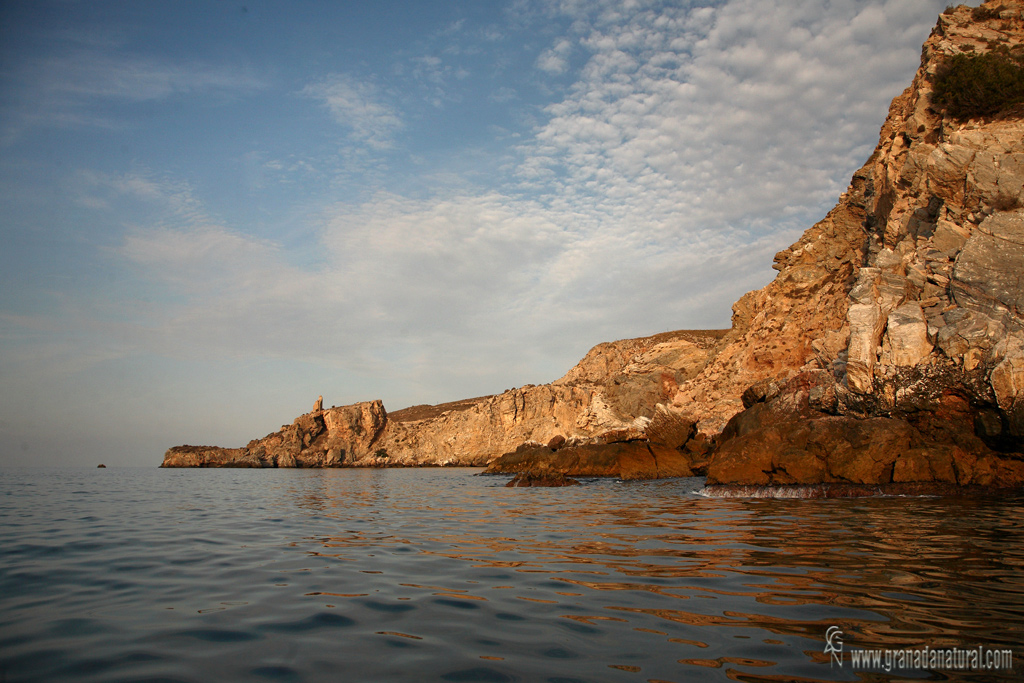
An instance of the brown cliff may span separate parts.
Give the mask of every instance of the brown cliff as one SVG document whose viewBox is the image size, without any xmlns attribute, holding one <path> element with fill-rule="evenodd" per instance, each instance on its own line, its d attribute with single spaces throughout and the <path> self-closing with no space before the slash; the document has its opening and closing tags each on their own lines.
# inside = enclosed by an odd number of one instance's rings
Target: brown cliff
<svg viewBox="0 0 1024 683">
<path fill-rule="evenodd" d="M 924 46 L 921 65 L 911 86 L 893 101 L 876 150 L 828 217 L 775 259 L 780 273 L 772 284 L 737 303 L 735 342 L 673 400 L 674 409 L 703 416 L 702 428 L 716 430 L 728 416 L 727 404 L 740 384 L 753 384 L 743 412 L 728 421 L 709 469 L 708 483 L 773 485 L 829 483 L 872 484 L 941 482 L 959 485 L 1016 486 L 1024 482 L 1024 224 L 1024 122 L 1020 106 L 983 117 L 954 117 L 934 96 L 958 54 L 962 63 L 984 54 L 1024 64 L 1024 3 L 1015 0 L 946 10 Z M 712 388 L 721 392 L 722 400 L 708 396 Z"/>
<path fill-rule="evenodd" d="M 697 375 L 714 353 L 726 331 L 672 331 L 648 337 L 607 343 L 595 347 L 563 377 L 549 384 L 511 389 L 499 394 L 433 406 L 414 406 L 388 414 L 379 400 L 324 410 L 319 398 L 313 411 L 243 448 L 179 446 L 166 451 L 163 467 L 333 467 L 360 466 L 483 466 L 525 443 L 544 444 L 557 437 L 575 446 L 648 440 L 648 431 L 661 443 L 670 441 L 673 448 L 689 438 L 691 423 L 680 424 L 657 406 L 672 397 L 679 385 Z"/>
<path fill-rule="evenodd" d="M 243 448 L 227 448 L 200 446 L 177 446 L 166 451 L 162 467 L 341 467 L 376 456 L 380 451 L 379 443 L 387 421 L 387 414 L 380 400 L 322 410 L 322 399 L 318 399 L 312 412 L 300 416 L 291 423 L 259 440 L 253 440 Z"/>
</svg>

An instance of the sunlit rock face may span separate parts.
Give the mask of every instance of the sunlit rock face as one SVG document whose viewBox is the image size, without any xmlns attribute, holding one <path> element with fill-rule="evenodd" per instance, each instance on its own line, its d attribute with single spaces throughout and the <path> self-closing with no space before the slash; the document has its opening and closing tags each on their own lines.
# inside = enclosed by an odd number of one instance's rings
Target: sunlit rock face
<svg viewBox="0 0 1024 683">
<path fill-rule="evenodd" d="M 735 350 L 724 349 L 719 359 L 734 358 L 731 372 L 717 359 L 689 385 L 683 385 L 672 407 L 715 419 L 706 429 L 716 430 L 722 418 L 730 419 L 709 469 L 709 482 L 754 485 L 840 483 L 854 484 L 940 482 L 962 485 L 1018 486 L 1024 483 L 1024 254 L 1024 120 L 1021 107 L 994 117 L 956 120 L 937 108 L 931 95 L 944 61 L 956 54 L 1019 49 L 1024 43 L 1024 2 L 986 2 L 979 10 L 963 7 L 944 12 L 923 49 L 922 63 L 911 86 L 893 101 L 876 149 L 828 217 L 775 259 L 781 271 L 773 284 L 741 301 Z M 780 387 L 775 396 L 734 417 L 719 408 L 729 394 L 707 406 L 709 387 L 754 381 L 773 376 Z M 810 349 L 803 358 L 777 351 L 760 363 L 769 330 L 787 336 L 784 325 L 796 328 L 785 349 Z M 818 258 L 805 257 L 811 247 Z"/>
<path fill-rule="evenodd" d="M 164 456 L 163 467 L 342 467 L 373 456 L 380 450 L 378 445 L 387 422 L 387 414 L 381 401 L 365 402 L 322 410 L 322 399 L 318 399 L 312 412 L 300 416 L 291 423 L 261 439 L 251 441 L 245 448 L 226 448 L 199 446 L 180 446 L 169 449 Z"/>
<path fill-rule="evenodd" d="M 335 467 L 358 466 L 482 466 L 526 443 L 541 445 L 558 439 L 573 446 L 597 447 L 614 443 L 643 442 L 642 450 L 651 458 L 648 443 L 674 450 L 686 445 L 694 435 L 693 422 L 668 412 L 664 406 L 680 384 L 696 376 L 714 354 L 726 331 L 674 331 L 649 337 L 599 344 L 563 377 L 550 384 L 515 388 L 500 394 L 433 406 L 415 406 L 388 414 L 379 400 L 323 410 L 320 398 L 311 412 L 296 418 L 292 424 L 238 449 L 184 446 L 170 449 L 165 456 L 164 467 Z M 626 472 L 659 471 L 657 467 L 627 465 Z M 668 468 L 666 459 L 661 476 L 677 470 L 689 472 L 689 468 Z M 696 445 L 698 456 L 705 451 L 699 438 Z"/>
<path fill-rule="evenodd" d="M 955 54 L 1015 50 L 1024 45 L 1024 1 L 1005 0 L 946 10 L 923 48 L 921 66 L 909 88 L 893 100 L 876 149 L 828 214 L 774 259 L 775 281 L 735 302 L 730 331 L 682 331 L 597 345 L 562 378 L 546 385 L 517 387 L 496 395 L 387 413 L 378 401 L 324 410 L 319 401 L 312 412 L 243 448 L 176 447 L 166 453 L 164 466 L 334 467 L 357 466 L 486 465 L 506 454 L 509 467 L 525 443 L 536 467 L 553 471 L 606 471 L 608 477 L 654 472 L 708 473 L 710 483 L 764 486 L 839 483 L 861 486 L 937 482 L 950 486 L 1014 486 L 1024 481 L 1024 189 L 1024 107 L 989 118 L 955 119 L 936 106 L 933 94 L 944 64 Z M 674 452 L 675 469 L 640 466 L 650 456 Z"/>
<path fill-rule="evenodd" d="M 680 384 L 695 376 L 712 356 L 725 331 L 680 331 L 602 344 L 593 348 L 571 371 L 551 384 L 511 389 L 499 395 L 433 407 L 421 406 L 392 414 L 383 440 L 389 463 L 407 465 L 435 464 L 452 465 L 484 465 L 526 443 L 546 444 L 557 436 L 575 443 L 637 439 L 646 440 L 649 428 L 658 442 L 675 439 L 672 448 L 678 447 L 680 435 L 671 431 L 679 419 L 665 417 L 657 404 L 667 402 Z"/>
</svg>

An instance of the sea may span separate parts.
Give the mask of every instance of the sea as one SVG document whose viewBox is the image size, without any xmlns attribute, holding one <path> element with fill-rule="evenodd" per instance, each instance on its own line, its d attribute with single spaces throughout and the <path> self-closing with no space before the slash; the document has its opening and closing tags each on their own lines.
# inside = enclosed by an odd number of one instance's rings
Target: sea
<svg viewBox="0 0 1024 683">
<path fill-rule="evenodd" d="M 566 488 L 505 488 L 509 476 L 481 476 L 479 469 L 110 469 L 0 469 L 0 681 L 448 681 L 477 682 L 888 681 L 893 680 L 1020 681 L 1024 675 L 1024 495 L 837 499 L 710 498 L 699 478 L 646 481 L 589 480 Z"/>
</svg>

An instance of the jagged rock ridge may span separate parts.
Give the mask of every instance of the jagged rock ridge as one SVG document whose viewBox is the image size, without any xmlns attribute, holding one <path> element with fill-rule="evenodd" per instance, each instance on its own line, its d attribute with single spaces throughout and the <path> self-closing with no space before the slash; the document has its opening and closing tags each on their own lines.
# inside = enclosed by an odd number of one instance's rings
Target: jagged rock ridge
<svg viewBox="0 0 1024 683">
<path fill-rule="evenodd" d="M 312 410 L 279 430 L 240 448 L 181 446 L 168 449 L 162 465 L 166 467 L 304 467 L 455 465 L 482 466 L 525 443 L 545 444 L 559 436 L 573 446 L 647 440 L 650 435 L 679 446 L 679 431 L 689 438 L 692 423 L 681 424 L 657 405 L 668 400 L 681 384 L 694 377 L 714 354 L 726 330 L 673 331 L 648 337 L 596 345 L 567 375 L 549 384 L 511 389 L 499 394 L 432 406 L 414 406 L 388 414 L 379 400 L 323 410 L 320 398 Z"/>
</svg>

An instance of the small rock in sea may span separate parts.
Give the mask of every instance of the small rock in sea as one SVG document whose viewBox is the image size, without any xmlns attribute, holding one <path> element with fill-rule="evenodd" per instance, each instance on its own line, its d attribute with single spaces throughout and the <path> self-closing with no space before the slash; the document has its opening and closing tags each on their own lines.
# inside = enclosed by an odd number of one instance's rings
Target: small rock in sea
<svg viewBox="0 0 1024 683">
<path fill-rule="evenodd" d="M 579 482 L 560 473 L 548 473 L 520 472 L 511 480 L 506 485 L 506 487 L 555 487 L 579 485 Z"/>
<path fill-rule="evenodd" d="M 101 464 L 98 465 L 97 468 L 106 468 L 106 465 L 101 463 Z"/>
</svg>

